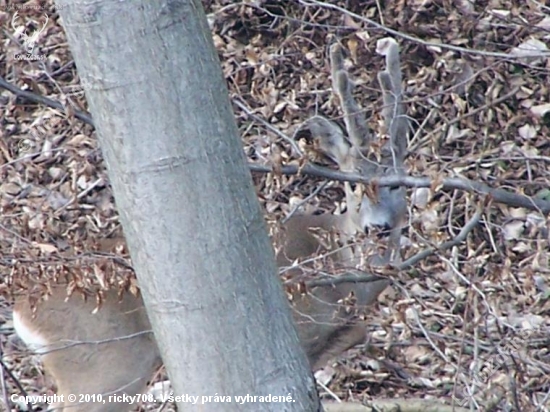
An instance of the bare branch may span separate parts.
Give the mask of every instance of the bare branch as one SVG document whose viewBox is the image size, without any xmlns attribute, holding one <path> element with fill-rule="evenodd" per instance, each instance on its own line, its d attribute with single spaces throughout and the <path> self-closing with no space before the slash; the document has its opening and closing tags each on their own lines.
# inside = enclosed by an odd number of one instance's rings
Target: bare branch
<svg viewBox="0 0 550 412">
<path fill-rule="evenodd" d="M 455 238 L 449 241 L 445 242 L 438 246 L 429 248 L 417 254 L 396 266 L 400 270 L 404 270 L 415 265 L 416 263 L 437 252 L 446 250 L 458 245 L 464 241 L 465 241 L 468 235 L 479 222 L 482 214 L 481 207 L 472 217 Z"/>
<path fill-rule="evenodd" d="M 338 181 L 355 183 L 376 184 L 381 187 L 395 187 L 402 186 L 414 188 L 424 187 L 431 188 L 437 179 L 425 176 L 416 177 L 405 175 L 394 175 L 370 178 L 364 177 L 358 174 L 342 172 L 311 164 L 300 167 L 295 165 L 282 166 L 277 172 L 290 175 L 301 174 L 325 178 Z M 475 193 L 490 196 L 494 202 L 508 205 L 514 207 L 523 207 L 530 210 L 534 210 L 546 215 L 550 213 L 550 201 L 524 195 L 514 193 L 507 190 L 493 188 L 485 184 L 464 178 L 454 177 L 450 178 L 437 178 L 438 187 L 444 190 L 462 190 L 471 193 Z M 249 169 L 254 172 L 268 173 L 272 173 L 273 169 L 271 166 L 249 163 Z"/>
<path fill-rule="evenodd" d="M 313 280 L 304 282 L 310 288 L 321 286 L 332 286 L 348 282 L 357 283 L 367 283 L 391 279 L 391 270 L 403 271 L 413 266 L 420 261 L 437 252 L 442 252 L 460 244 L 465 241 L 468 235 L 479 222 L 482 215 L 482 208 L 480 207 L 456 237 L 449 241 L 445 242 L 438 246 L 429 248 L 422 251 L 398 265 L 387 267 L 374 267 L 370 268 L 370 272 L 379 272 L 381 275 L 368 273 L 358 270 L 348 270 L 345 274 L 337 276 L 323 276 Z M 387 277 L 382 275 L 388 275 Z"/>
<path fill-rule="evenodd" d="M 348 270 L 345 274 L 339 275 L 322 276 L 317 279 L 311 280 L 305 282 L 308 288 L 318 287 L 325 286 L 334 286 L 345 283 L 367 283 L 381 281 L 388 281 L 389 278 L 381 276 L 371 274 L 358 270 Z"/>
<path fill-rule="evenodd" d="M 32 92 L 23 90 L 16 86 L 9 83 L 2 77 L 0 77 L 0 88 L 3 88 L 11 92 L 17 96 L 23 98 L 32 102 L 44 105 L 61 111 L 66 114 L 66 108 L 59 102 L 37 94 Z M 93 120 L 90 114 L 84 111 L 74 110 L 74 114 L 76 118 L 77 118 L 85 123 L 93 126 Z"/>
</svg>

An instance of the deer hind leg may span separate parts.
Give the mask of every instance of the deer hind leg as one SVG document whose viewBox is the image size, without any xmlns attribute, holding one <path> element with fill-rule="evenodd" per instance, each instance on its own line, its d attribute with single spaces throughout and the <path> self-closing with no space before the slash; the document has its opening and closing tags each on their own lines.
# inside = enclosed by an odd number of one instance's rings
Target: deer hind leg
<svg viewBox="0 0 550 412">
<path fill-rule="evenodd" d="M 92 298 L 86 301 L 75 295 L 65 302 L 64 288 L 58 288 L 48 300 L 40 303 L 33 318 L 29 304 L 24 300 L 17 301 L 14 310 L 14 325 L 19 336 L 33 349 L 40 354 L 46 371 L 54 379 L 63 404 L 58 405 L 56 411 L 71 412 L 124 412 L 137 406 L 122 402 L 115 402 L 108 395 L 127 395 L 134 396 L 143 392 L 147 382 L 161 363 L 159 352 L 150 330 L 150 326 L 141 299 L 128 294 L 120 301 L 115 293 L 107 295 L 101 309 L 94 313 L 95 302 Z M 69 401 L 69 395 L 76 395 L 76 402 Z M 92 397 L 85 395 L 96 395 L 95 401 Z"/>
</svg>

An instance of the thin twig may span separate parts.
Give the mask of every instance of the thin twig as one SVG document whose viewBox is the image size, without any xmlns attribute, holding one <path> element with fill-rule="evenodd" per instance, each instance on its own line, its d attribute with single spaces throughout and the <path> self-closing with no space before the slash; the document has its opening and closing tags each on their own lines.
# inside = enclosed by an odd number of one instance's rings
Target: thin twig
<svg viewBox="0 0 550 412">
<path fill-rule="evenodd" d="M 59 343 L 63 343 L 61 346 L 47 345 L 32 351 L 32 353 L 40 356 L 67 349 L 78 346 L 87 345 L 96 345 L 112 343 L 135 338 L 144 335 L 153 334 L 153 330 L 146 330 L 122 336 L 98 340 L 75 341 L 71 340 L 60 340 Z"/>
<path fill-rule="evenodd" d="M 2 360 L 0 357 L 0 366 L 3 372 L 5 372 L 12 381 L 23 396 L 28 396 L 28 394 L 23 387 L 19 381 L 13 374 L 9 368 L 7 366 Z M 27 406 L 29 412 L 34 412 L 34 409 L 31 404 L 27 404 L 26 406 Z"/>
<path fill-rule="evenodd" d="M 287 136 L 278 129 L 262 118 L 253 113 L 244 103 L 237 99 L 233 99 L 233 103 L 246 113 L 250 118 L 257 122 L 261 124 L 268 130 L 272 132 L 288 143 L 294 151 L 297 157 L 302 157 L 303 153 L 297 144 L 295 140 Z"/>
<path fill-rule="evenodd" d="M 469 54 L 500 58 L 511 60 L 523 59 L 526 57 L 546 57 L 550 56 L 549 52 L 534 52 L 528 55 L 517 55 L 473 49 L 442 43 L 436 43 L 424 40 L 398 31 L 385 26 L 375 21 L 352 12 L 335 4 L 328 3 L 315 0 L 297 0 L 298 3 L 307 6 L 317 6 L 322 8 L 335 10 L 341 13 L 363 22 L 367 23 L 394 36 L 402 38 L 409 41 L 429 47 L 435 47 L 454 51 Z"/>
<path fill-rule="evenodd" d="M 482 111 L 509 99 L 517 94 L 520 89 L 519 87 L 514 87 L 510 92 L 495 99 L 462 115 L 456 117 L 450 120 L 443 123 L 439 126 L 432 130 L 421 138 L 416 144 L 411 146 L 409 149 L 410 152 L 414 152 L 425 143 L 434 135 L 443 129 L 450 127 L 450 126 L 476 114 Z"/>
<path fill-rule="evenodd" d="M 452 363 L 448 357 L 443 353 L 431 338 L 429 333 L 428 332 L 424 327 L 420 319 L 417 310 L 414 308 L 410 308 L 412 309 L 412 313 L 416 322 L 417 325 L 420 329 L 422 333 L 434 351 L 439 354 L 440 357 L 449 365 L 453 364 Z"/>
<path fill-rule="evenodd" d="M 327 186 L 328 182 L 329 181 L 326 181 L 321 184 L 310 194 L 305 198 L 298 203 L 292 210 L 281 222 L 283 225 L 287 223 L 290 218 L 300 209 L 303 205 L 316 196 Z"/>
</svg>

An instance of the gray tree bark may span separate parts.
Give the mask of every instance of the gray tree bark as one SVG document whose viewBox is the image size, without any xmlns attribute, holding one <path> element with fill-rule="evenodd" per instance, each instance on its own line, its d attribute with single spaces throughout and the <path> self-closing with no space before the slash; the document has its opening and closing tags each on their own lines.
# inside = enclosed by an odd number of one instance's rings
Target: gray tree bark
<svg viewBox="0 0 550 412">
<path fill-rule="evenodd" d="M 289 307 L 277 276 L 272 249 L 246 163 L 223 77 L 200 0 L 133 1 L 129 2 L 61 0 L 57 2 L 96 126 L 124 230 L 149 316 L 176 395 L 231 396 L 233 402 L 196 405 L 179 402 L 178 409 L 189 411 L 317 411 L 319 407 L 315 384 L 292 322 Z M 292 402 L 236 404 L 234 395 L 290 395 Z"/>
</svg>

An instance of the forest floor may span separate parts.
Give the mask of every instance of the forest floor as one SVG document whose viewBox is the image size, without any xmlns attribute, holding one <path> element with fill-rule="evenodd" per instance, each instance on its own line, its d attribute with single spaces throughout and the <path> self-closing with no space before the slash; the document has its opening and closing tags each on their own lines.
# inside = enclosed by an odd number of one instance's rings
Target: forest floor
<svg viewBox="0 0 550 412">
<path fill-rule="evenodd" d="M 395 272 L 392 289 L 383 295 L 369 320 L 370 344 L 353 349 L 318 374 L 322 398 L 363 402 L 379 398 L 425 398 L 480 410 L 550 411 L 550 272 L 548 216 L 535 208 L 515 207 L 475 191 L 444 187 L 444 178 L 459 177 L 537 199 L 550 200 L 550 63 L 549 57 L 516 57 L 527 51 L 548 53 L 550 42 L 550 12 L 544 2 L 500 0 L 480 1 L 290 1 L 264 0 L 245 2 L 217 0 L 204 2 L 249 162 L 279 166 L 301 161 L 288 143 L 302 123 L 316 113 L 342 124 L 342 112 L 331 91 L 328 46 L 338 41 L 346 51 L 345 64 L 355 82 L 355 95 L 375 132 L 380 132 L 382 97 L 376 74 L 384 68 L 384 58 L 376 53 L 377 40 L 390 36 L 400 43 L 406 108 L 412 127 L 406 161 L 407 174 L 431 178 L 431 188 L 408 188 L 409 207 L 402 252 L 405 259 L 454 239 L 480 209 L 479 219 L 465 241 L 430 255 L 411 269 Z M 13 335 L 8 296 L 27 287 L 30 279 L 70 278 L 76 273 L 90 275 L 82 287 L 97 287 L 98 270 L 105 284 L 136 288 L 126 253 L 98 253 L 103 239 L 122 235 L 117 213 L 94 128 L 72 114 L 89 110 L 54 2 L 10 1 L 15 8 L 0 8 L 0 23 L 3 29 L 0 76 L 16 87 L 61 103 L 67 111 L 31 101 L 6 90 L 0 90 L 0 271 L 0 296 L 0 342 L 4 363 L 28 394 L 55 393 L 51 381 L 44 376 L 39 363 L 25 352 Z M 327 212 L 345 209 L 343 183 L 312 176 L 253 173 L 259 198 L 269 220 L 280 220 L 306 198 L 304 209 Z M 31 62 L 14 58 L 22 50 L 11 23 L 16 10 L 28 31 L 37 30 L 50 18 L 34 49 L 46 59 Z M 19 393 L 13 381 L 4 373 L 5 393 Z M 172 410 L 157 403 L 140 406 L 140 410 Z M 320 160 L 326 167 L 335 167 L 328 158 Z M 25 410 L 21 405 L 11 405 L 12 411 Z"/>
</svg>

